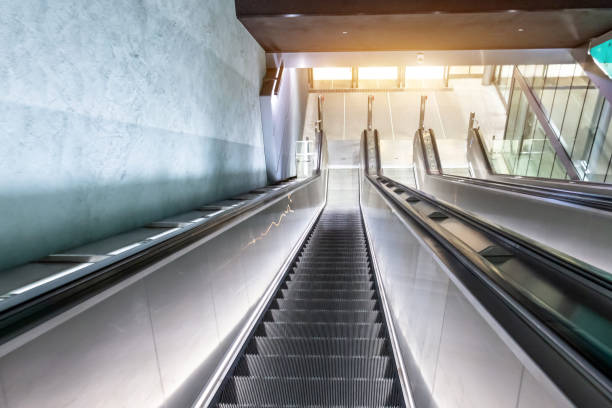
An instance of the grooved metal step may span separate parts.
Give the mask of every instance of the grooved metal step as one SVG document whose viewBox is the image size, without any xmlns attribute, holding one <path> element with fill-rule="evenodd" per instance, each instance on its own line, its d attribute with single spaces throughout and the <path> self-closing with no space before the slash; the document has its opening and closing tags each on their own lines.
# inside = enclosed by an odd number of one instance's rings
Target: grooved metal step
<svg viewBox="0 0 612 408">
<path fill-rule="evenodd" d="M 375 278 L 371 272 L 369 254 L 359 211 L 324 211 L 289 271 L 240 358 L 217 397 L 217 407 L 293 407 L 405 407 L 382 311 L 379 307 Z"/>
<path fill-rule="evenodd" d="M 322 322 L 341 323 L 373 323 L 380 322 L 381 318 L 378 311 L 369 311 L 359 310 L 355 311 L 337 310 L 273 310 L 266 312 L 265 321 L 284 322 L 311 322 L 318 323 Z"/>
<path fill-rule="evenodd" d="M 332 337 L 328 338 L 322 337 L 256 337 L 249 345 L 247 349 L 247 353 L 265 355 L 274 355 L 289 356 L 293 355 L 346 356 L 375 356 L 388 354 L 387 343 L 384 338 L 344 338 Z"/>
<path fill-rule="evenodd" d="M 258 335 L 263 336 L 267 335 L 273 337 L 337 337 L 360 338 L 370 338 L 383 337 L 387 334 L 382 331 L 382 323 L 360 323 L 356 324 L 344 323 L 291 323 L 263 322 L 256 333 Z"/>
<path fill-rule="evenodd" d="M 307 299 L 311 298 L 316 299 L 373 299 L 375 294 L 374 290 L 328 290 L 320 289 L 304 290 L 282 289 L 283 298 L 289 298 L 293 297 L 303 299 Z"/>
<path fill-rule="evenodd" d="M 264 404 L 293 404 L 298 406 L 311 405 L 341 406 L 345 405 L 354 406 L 401 405 L 403 397 L 398 383 L 392 379 L 353 379 L 321 378 L 260 378 L 235 376 L 229 380 L 225 387 L 222 398 L 224 402 Z"/>
<path fill-rule="evenodd" d="M 346 282 L 361 281 L 368 282 L 373 280 L 371 274 L 359 274 L 353 273 L 341 274 L 337 273 L 332 275 L 330 274 L 310 273 L 302 272 L 298 274 L 296 273 L 291 273 L 288 277 L 289 281 L 295 282 L 296 281 L 328 281 L 339 282 L 341 281 Z"/>
<path fill-rule="evenodd" d="M 298 378 L 305 377 L 328 378 L 392 378 L 394 373 L 390 358 L 386 356 L 358 357 L 350 356 L 266 356 L 247 354 L 236 369 L 235 375 L 265 378 Z"/>
<path fill-rule="evenodd" d="M 287 289 L 308 290 L 316 289 L 335 290 L 371 290 L 373 287 L 373 282 L 341 282 L 319 281 L 312 281 L 287 281 L 285 284 Z"/>
<path fill-rule="evenodd" d="M 288 310 L 296 309 L 307 310 L 375 310 L 377 306 L 377 301 L 373 299 L 369 300 L 347 300 L 325 299 L 295 299 L 276 299 L 272 306 L 274 308 Z"/>
<path fill-rule="evenodd" d="M 315 267 L 317 266 L 302 266 L 304 265 L 294 268 L 294 272 L 299 273 L 327 273 L 325 274 L 334 273 L 345 274 L 349 273 L 353 273 L 370 274 L 370 268 L 368 267 L 335 266 L 329 265 Z"/>
</svg>

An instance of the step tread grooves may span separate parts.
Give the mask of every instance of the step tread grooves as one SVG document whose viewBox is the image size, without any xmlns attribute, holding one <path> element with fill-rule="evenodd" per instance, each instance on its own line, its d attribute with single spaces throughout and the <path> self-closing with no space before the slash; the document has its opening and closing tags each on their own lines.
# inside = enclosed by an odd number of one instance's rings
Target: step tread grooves
<svg viewBox="0 0 612 408">
<path fill-rule="evenodd" d="M 269 307 L 218 395 L 217 408 L 278 407 L 371 407 L 388 408 L 405 406 L 377 293 L 377 289 L 359 210 L 341 211 L 324 210 L 305 242 Z"/>
</svg>

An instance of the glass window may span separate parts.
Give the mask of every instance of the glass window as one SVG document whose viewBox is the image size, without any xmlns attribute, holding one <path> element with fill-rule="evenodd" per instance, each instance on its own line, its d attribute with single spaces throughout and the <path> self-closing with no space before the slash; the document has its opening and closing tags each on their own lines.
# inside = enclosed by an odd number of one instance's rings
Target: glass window
<svg viewBox="0 0 612 408">
<path fill-rule="evenodd" d="M 541 126 L 539 122 L 534 118 L 535 122 L 535 129 L 532 136 L 532 142 L 531 149 L 529 153 L 529 161 L 526 175 L 532 177 L 538 176 L 539 169 L 541 165 L 542 157 L 543 159 L 544 146 L 548 141 L 546 137 L 545 133 Z"/>
<path fill-rule="evenodd" d="M 393 88 L 397 87 L 398 72 L 398 68 L 394 66 L 388 66 L 384 67 L 358 67 L 358 81 L 359 79 L 358 88 Z"/>
<path fill-rule="evenodd" d="M 553 166 L 555 159 L 555 153 L 548 139 L 544 144 L 540 166 L 538 170 L 538 177 L 545 178 L 550 178 L 552 173 Z"/>
<path fill-rule="evenodd" d="M 592 147 L 585 178 L 586 180 L 596 182 L 604 182 L 608 171 L 608 166 L 612 152 L 612 127 L 611 129 L 612 110 L 608 101 L 605 101 L 597 128 L 594 142 Z"/>
<path fill-rule="evenodd" d="M 313 89 L 320 89 L 351 88 L 352 76 L 352 71 L 351 67 L 324 67 L 320 68 L 313 68 Z"/>
<path fill-rule="evenodd" d="M 556 179 L 566 179 L 567 176 L 565 168 L 558 157 L 556 155 L 554 161 L 552 175 L 551 173 L 551 178 Z"/>
<path fill-rule="evenodd" d="M 469 69 L 471 75 L 482 75 L 484 72 L 484 66 L 482 65 L 478 65 L 474 66 L 470 66 Z"/>
<path fill-rule="evenodd" d="M 559 75 L 558 79 L 552 107 L 552 111 L 550 117 L 550 121 L 558 134 L 560 134 L 560 130 L 562 126 L 567 107 L 568 100 L 573 77 L 573 76 L 566 75 L 568 70 L 563 66 L 559 71 L 565 75 Z"/>
<path fill-rule="evenodd" d="M 535 70 L 536 65 L 518 65 L 519 69 L 525 79 L 527 83 L 530 87 L 533 85 Z"/>
<path fill-rule="evenodd" d="M 544 87 L 545 75 L 545 65 L 536 65 L 534 71 L 534 78 L 532 88 L 534 95 L 541 101 L 542 91 Z"/>
<path fill-rule="evenodd" d="M 576 74 L 573 78 L 571 88 L 568 99 L 566 111 L 561 130 L 560 136 L 561 142 L 567 152 L 571 152 L 573 147 L 580 120 L 581 113 L 585 104 L 585 100 L 587 89 L 589 84 L 589 80 L 581 69 L 577 69 Z"/>
<path fill-rule="evenodd" d="M 604 99 L 593 84 L 589 84 L 587 90 L 584 104 L 573 147 L 571 151 L 571 159 L 581 178 L 585 178 L 585 172 L 587 168 L 588 159 L 604 104 Z"/>
<path fill-rule="evenodd" d="M 542 89 L 540 101 L 547 118 L 550 118 L 550 114 L 552 109 L 552 105 L 554 97 L 558 79 L 558 74 L 560 69 L 560 65 L 548 65 L 546 69 L 546 73 L 543 90 Z"/>
</svg>

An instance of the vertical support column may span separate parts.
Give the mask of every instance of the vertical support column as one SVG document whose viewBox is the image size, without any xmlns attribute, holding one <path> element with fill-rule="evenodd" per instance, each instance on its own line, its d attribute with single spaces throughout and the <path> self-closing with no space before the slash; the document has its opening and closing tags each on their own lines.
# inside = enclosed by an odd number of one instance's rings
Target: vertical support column
<svg viewBox="0 0 612 408">
<path fill-rule="evenodd" d="M 358 68 L 357 66 L 353 66 L 352 69 L 352 82 L 351 87 L 353 88 L 357 88 L 359 87 Z"/>
<path fill-rule="evenodd" d="M 424 130 L 424 122 L 426 105 L 427 97 L 426 95 L 421 95 L 420 106 L 419 126 L 419 130 Z"/>
<path fill-rule="evenodd" d="M 367 126 L 367 130 L 370 131 L 372 130 L 372 112 L 374 96 L 373 95 L 369 95 L 368 98 L 368 111 Z"/>
<path fill-rule="evenodd" d="M 445 89 L 446 88 L 448 88 L 449 84 L 450 66 L 445 66 L 444 69 L 443 81 Z"/>
<path fill-rule="evenodd" d="M 406 67 L 405 65 L 401 65 L 397 67 L 398 71 L 398 88 L 402 89 L 405 88 Z"/>
</svg>

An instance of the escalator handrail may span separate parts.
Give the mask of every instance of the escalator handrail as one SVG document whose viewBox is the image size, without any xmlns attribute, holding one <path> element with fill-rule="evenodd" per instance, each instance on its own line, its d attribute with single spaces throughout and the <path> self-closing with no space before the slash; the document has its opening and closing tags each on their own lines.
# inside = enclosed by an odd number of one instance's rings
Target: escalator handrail
<svg viewBox="0 0 612 408">
<path fill-rule="evenodd" d="M 492 234 L 499 237 L 512 246 L 516 248 L 522 248 L 545 259 L 554 264 L 558 265 L 564 269 L 573 271 L 574 274 L 587 282 L 591 282 L 595 288 L 605 288 L 607 294 L 612 292 L 612 274 L 560 252 L 552 248 L 544 246 L 539 243 L 498 225 L 494 225 L 487 221 L 473 214 L 469 214 L 457 207 L 448 203 L 440 201 L 434 197 L 417 190 L 384 176 L 377 176 L 393 183 L 404 190 L 411 195 L 416 196 L 433 205 L 442 209 L 446 212 L 450 213 L 474 226 L 488 234 Z"/>
<path fill-rule="evenodd" d="M 401 210 L 414 219 L 444 247 L 454 255 L 461 263 L 469 269 L 489 277 L 497 288 L 493 288 L 502 298 L 511 299 L 509 306 L 520 315 L 527 313 L 529 324 L 555 347 L 559 353 L 569 357 L 573 367 L 585 376 L 608 400 L 612 400 L 612 387 L 608 378 L 584 359 L 564 341 L 559 336 L 555 331 L 542 323 L 526 309 L 518 310 L 515 303 L 522 304 L 516 297 L 523 298 L 530 302 L 555 321 L 560 323 L 575 333 L 580 333 L 575 326 L 556 311 L 523 289 L 505 279 L 504 275 L 498 268 L 475 253 L 467 244 L 447 231 L 433 223 L 428 222 L 423 215 L 408 207 L 399 199 L 391 194 L 380 185 L 386 182 L 389 188 L 389 181 L 392 187 L 401 189 L 411 195 L 442 209 L 475 226 L 481 231 L 484 227 L 491 230 L 497 229 L 484 221 L 475 219 L 471 216 L 451 206 L 446 205 L 419 191 L 383 176 L 367 175 L 367 179 L 385 196 L 393 201 Z M 598 282 L 594 285 L 587 285 L 587 288 L 597 290 L 600 296 L 610 296 L 610 279 L 604 287 L 597 287 Z M 591 346 L 600 349 L 596 339 L 582 336 L 582 340 Z M 513 242 L 514 237 L 506 237 L 506 231 L 496 231 L 509 242 Z M 515 242 L 517 248 L 531 243 Z M 584 284 L 584 277 L 580 276 L 576 281 Z M 566 259 L 560 258 L 556 262 L 565 263 Z M 550 258 L 554 258 L 556 254 L 550 254 Z M 568 265 L 569 269 L 573 269 L 573 265 Z M 533 248 L 537 253 L 539 248 Z"/>
<path fill-rule="evenodd" d="M 577 191 L 571 189 L 571 185 L 582 185 L 586 187 L 604 188 L 612 191 L 612 186 L 600 183 L 594 183 L 545 179 L 543 178 L 501 175 L 494 173 L 491 167 L 489 159 L 483 146 L 480 134 L 477 129 L 473 129 L 476 138 L 485 158 L 485 161 L 490 173 L 497 178 L 509 179 L 507 181 L 482 179 L 462 176 L 445 174 L 440 162 L 440 174 L 433 174 L 428 171 L 428 176 L 450 179 L 464 183 L 490 188 L 495 188 L 517 193 L 526 194 L 570 203 L 606 211 L 612 211 L 612 196 L 601 194 Z M 519 180 L 532 180 L 544 183 L 550 183 L 550 186 L 539 186 L 523 183 Z M 437 146 L 435 133 L 431 128 L 429 131 L 431 140 L 433 146 Z M 562 183 L 567 184 L 568 189 L 562 189 L 557 186 Z M 421 134 L 421 143 L 425 143 Z"/>
<path fill-rule="evenodd" d="M 5 343 L 46 320 L 106 289 L 110 288 L 148 266 L 196 242 L 213 236 L 256 213 L 277 201 L 290 196 L 297 191 L 316 181 L 323 174 L 319 169 L 309 178 L 292 183 L 253 199 L 243 205 L 229 209 L 206 222 L 185 229 L 176 234 L 146 246 L 137 251 L 113 256 L 109 262 L 102 262 L 82 276 L 77 276 L 64 280 L 58 279 L 55 286 L 48 288 L 44 286 L 30 297 L 24 299 L 16 298 L 15 304 L 0 311 L 0 344 Z M 319 161 L 323 159 L 321 154 Z M 320 132 L 323 140 L 324 135 Z"/>
<path fill-rule="evenodd" d="M 600 188 L 608 190 L 612 190 L 612 185 L 604 183 L 580 180 L 574 180 L 556 179 L 533 176 L 520 176 L 498 173 L 493 169 L 490 158 L 485 146 L 484 140 L 479 128 L 473 128 L 472 130 L 484 157 L 486 166 L 490 169 L 490 174 L 499 177 L 504 177 L 504 178 L 521 180 L 522 179 L 533 180 L 546 183 L 561 183 L 566 184 L 569 186 L 575 185 L 589 187 Z"/>
</svg>

